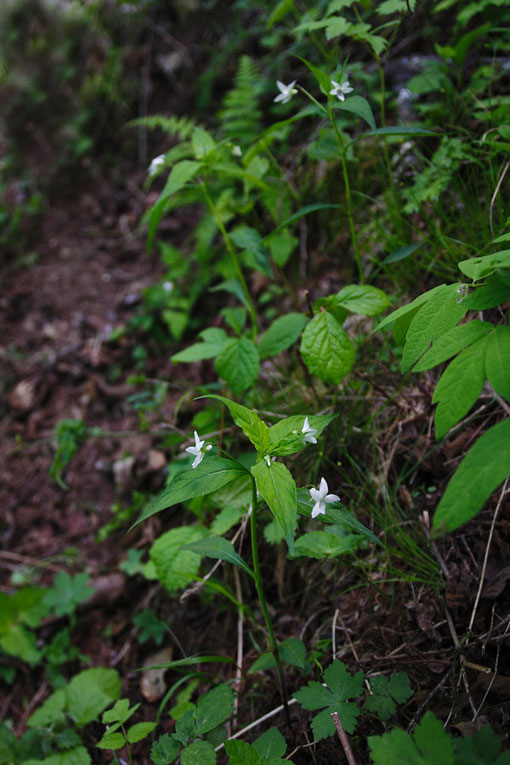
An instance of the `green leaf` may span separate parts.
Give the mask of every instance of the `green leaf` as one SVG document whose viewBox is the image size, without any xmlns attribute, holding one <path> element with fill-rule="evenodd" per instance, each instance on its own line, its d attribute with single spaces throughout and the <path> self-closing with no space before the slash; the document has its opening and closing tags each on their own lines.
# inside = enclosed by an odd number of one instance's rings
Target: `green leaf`
<svg viewBox="0 0 510 765">
<path fill-rule="evenodd" d="M 193 132 L 191 141 L 192 143 L 193 151 L 197 160 L 201 160 L 210 155 L 214 150 L 216 146 L 214 139 L 207 131 L 200 127 L 196 127 Z"/>
<path fill-rule="evenodd" d="M 186 586 L 197 577 L 201 559 L 197 553 L 182 548 L 186 545 L 204 536 L 205 530 L 196 526 L 184 526 L 170 530 L 157 539 L 150 549 L 150 558 L 156 569 L 157 578 L 170 593 Z"/>
<path fill-rule="evenodd" d="M 231 340 L 222 350 L 215 360 L 215 368 L 220 377 L 225 381 L 234 393 L 241 393 L 252 385 L 255 381 L 257 377 L 259 369 L 259 358 L 257 349 L 253 342 L 245 337 Z"/>
<path fill-rule="evenodd" d="M 171 765 L 175 760 L 182 746 L 176 737 L 165 734 L 159 738 L 157 742 L 154 742 L 151 748 L 151 757 L 154 765 Z"/>
<path fill-rule="evenodd" d="M 510 250 L 503 250 L 483 257 L 473 258 L 459 262 L 458 266 L 461 271 L 474 281 L 479 280 L 491 275 L 497 268 L 510 268 Z"/>
<path fill-rule="evenodd" d="M 24 760 L 22 765 L 92 765 L 92 761 L 86 749 L 82 746 L 76 747 L 47 756 L 43 760 L 37 759 Z"/>
<path fill-rule="evenodd" d="M 455 761 L 456 765 L 484 765 L 487 763 L 493 763 L 496 765 L 508 765 L 510 762 L 510 752 L 506 751 L 500 754 L 502 744 L 501 739 L 492 729 L 490 725 L 486 724 L 471 736 L 454 740 L 454 745 L 457 755 Z"/>
<path fill-rule="evenodd" d="M 335 534 L 323 531 L 315 531 L 303 535 L 296 540 L 294 552 L 290 557 L 294 558 L 304 556 L 319 559 L 335 556 L 354 551 L 358 548 L 362 538 L 360 536 L 352 534 L 342 537 Z"/>
<path fill-rule="evenodd" d="M 229 757 L 229 765 L 264 765 L 264 761 L 255 748 L 246 742 L 231 740 L 225 741 L 225 749 Z"/>
<path fill-rule="evenodd" d="M 227 406 L 234 421 L 249 439 L 258 451 L 262 453 L 269 446 L 269 429 L 256 413 L 246 407 L 231 400 L 225 397 L 213 394 L 210 394 L 204 397 L 221 401 Z"/>
<path fill-rule="evenodd" d="M 395 729 L 390 733 L 379 736 L 373 736 L 368 738 L 369 747 L 374 765 L 431 765 L 453 765 L 454 761 L 453 743 L 450 737 L 439 720 L 430 712 L 426 712 L 420 723 L 415 729 L 413 737 L 401 729 Z"/>
<path fill-rule="evenodd" d="M 262 239 L 263 243 L 269 243 L 269 241 L 276 234 L 289 226 L 296 221 L 305 216 L 317 211 L 321 211 L 327 209 L 339 209 L 342 205 L 325 203 L 315 203 L 301 208 L 277 226 L 272 232 Z"/>
<path fill-rule="evenodd" d="M 331 88 L 331 78 L 324 72 L 319 68 L 314 65 L 306 59 L 300 56 L 296 55 L 296 59 L 297 58 L 302 61 L 314 76 L 323 94 L 328 95 Z"/>
<path fill-rule="evenodd" d="M 469 310 L 483 310 L 496 307 L 505 302 L 510 296 L 510 289 L 506 281 L 502 279 L 500 274 L 494 274 L 487 279 L 486 283 L 474 289 L 472 293 L 468 295 L 462 301 L 464 306 Z"/>
<path fill-rule="evenodd" d="M 359 137 L 374 136 L 433 136 L 437 136 L 437 133 L 417 126 L 407 126 L 403 125 L 401 126 L 390 126 L 371 130 L 364 133 Z M 416 249 L 417 245 L 410 245 Z"/>
<path fill-rule="evenodd" d="M 280 525 L 290 552 L 294 550 L 294 536 L 297 520 L 296 497 L 296 486 L 291 474 L 283 464 L 278 462 L 270 462 L 269 467 L 264 459 L 252 466 L 251 471 L 256 481 L 258 490 L 268 505 L 273 515 Z"/>
<path fill-rule="evenodd" d="M 228 683 L 222 683 L 200 698 L 198 702 L 195 715 L 196 723 L 196 735 L 202 735 L 208 733 L 231 717 L 234 711 L 234 692 Z"/>
<path fill-rule="evenodd" d="M 253 747 L 256 749 L 263 761 L 268 762 L 275 758 L 283 758 L 287 747 L 286 741 L 276 727 L 271 728 L 256 739 L 253 743 Z"/>
<path fill-rule="evenodd" d="M 221 536 L 231 529 L 239 520 L 243 512 L 241 508 L 225 506 L 222 509 L 214 519 L 210 526 L 210 531 L 213 536 Z"/>
<path fill-rule="evenodd" d="M 203 167 L 202 163 L 190 160 L 182 160 L 174 166 L 158 199 L 150 211 L 148 219 L 148 230 L 147 249 L 150 250 L 153 242 L 158 225 L 166 209 L 170 198 L 188 183 Z"/>
<path fill-rule="evenodd" d="M 104 724 L 119 723 L 124 723 L 133 715 L 140 705 L 139 703 L 130 708 L 130 703 L 128 699 L 119 699 L 111 709 L 104 712 L 102 716 L 102 721 Z"/>
<path fill-rule="evenodd" d="M 403 374 L 410 369 L 413 365 L 426 351 L 432 341 L 444 334 L 456 324 L 466 314 L 466 309 L 458 301 L 457 284 L 444 286 L 432 295 L 426 303 L 413 318 L 408 329 L 401 362 L 401 369 Z"/>
<path fill-rule="evenodd" d="M 109 732 L 107 731 L 96 745 L 98 748 L 110 750 L 116 750 L 120 749 L 124 747 L 126 741 L 124 735 L 120 732 Z"/>
<path fill-rule="evenodd" d="M 304 314 L 294 313 L 288 313 L 277 318 L 263 335 L 260 340 L 258 349 L 260 358 L 263 359 L 267 357 L 274 356 L 291 346 L 298 338 L 307 320 Z"/>
<path fill-rule="evenodd" d="M 382 290 L 368 285 L 348 285 L 337 293 L 334 299 L 335 304 L 343 306 L 352 313 L 368 316 L 374 316 L 379 314 L 386 310 L 390 304 L 390 299 Z"/>
<path fill-rule="evenodd" d="M 382 261 L 383 264 L 386 264 L 400 261 L 408 257 L 420 248 L 424 244 L 421 242 L 400 247 L 396 250 L 395 250 L 387 256 Z"/>
<path fill-rule="evenodd" d="M 104 709 L 119 698 L 121 693 L 121 684 L 118 672 L 114 669 L 108 669 L 99 667 L 85 670 L 74 676 L 65 688 L 67 700 L 67 710 L 71 718 L 81 727 L 97 719 Z"/>
<path fill-rule="evenodd" d="M 145 507 L 140 516 L 133 526 L 135 526 L 161 510 L 185 502 L 194 497 L 206 495 L 218 489 L 242 475 L 246 475 L 246 470 L 238 463 L 230 459 L 207 454 L 203 460 L 194 470 L 191 466 L 181 469 L 160 494 L 156 497 Z"/>
<path fill-rule="evenodd" d="M 378 331 L 389 325 L 394 323 L 398 318 L 402 317 L 408 313 L 414 311 L 416 308 L 420 307 L 439 291 L 443 289 L 446 285 L 442 284 L 425 293 L 422 294 L 410 303 L 400 307 L 383 319 L 373 331 Z"/>
<path fill-rule="evenodd" d="M 197 740 L 184 749 L 181 753 L 180 759 L 181 765 L 215 765 L 216 761 L 216 754 L 213 745 L 208 742 Z"/>
<path fill-rule="evenodd" d="M 372 542 L 382 546 L 380 540 L 353 515 L 349 510 L 338 503 L 328 504 L 326 506 L 326 513 L 320 515 L 320 522 L 341 525 L 345 528 L 360 534 Z M 298 512 L 310 519 L 312 509 L 315 502 L 311 499 L 309 491 L 300 487 L 297 491 Z"/>
<path fill-rule="evenodd" d="M 237 279 L 230 279 L 212 287 L 210 287 L 208 291 L 213 293 L 220 291 L 225 291 L 234 295 L 249 311 L 250 306 L 241 284 Z"/>
<path fill-rule="evenodd" d="M 488 340 L 486 356 L 485 360 L 487 377 L 490 384 L 499 395 L 510 401 L 510 326 L 498 326 Z"/>
<path fill-rule="evenodd" d="M 191 363 L 215 357 L 222 351 L 224 347 L 231 339 L 224 330 L 220 328 L 209 328 L 198 334 L 203 338 L 202 342 L 196 343 L 184 349 L 171 357 L 172 363 Z"/>
<path fill-rule="evenodd" d="M 6 653 L 17 657 L 31 665 L 34 666 L 41 660 L 41 653 L 37 648 L 37 639 L 35 634 L 20 624 L 11 624 L 7 631 L 0 637 L 0 648 Z"/>
<path fill-rule="evenodd" d="M 44 728 L 65 722 L 66 719 L 64 713 L 67 700 L 65 689 L 58 689 L 51 694 L 43 703 L 29 718 L 26 725 L 31 728 L 35 728 L 39 727 Z"/>
<path fill-rule="evenodd" d="M 363 119 L 374 130 L 376 130 L 376 125 L 370 104 L 363 96 L 352 96 L 347 98 L 342 102 L 335 102 L 335 107 L 339 109 L 348 111 Z"/>
<path fill-rule="evenodd" d="M 127 734 L 127 739 L 130 744 L 136 743 L 142 740 L 150 733 L 154 730 L 157 724 L 156 722 L 141 722 L 135 724 L 128 729 Z"/>
<path fill-rule="evenodd" d="M 431 402 L 438 404 L 435 414 L 435 422 L 436 438 L 440 439 L 471 409 L 481 393 L 485 379 L 485 356 L 488 338 L 483 337 L 461 352 L 449 365 L 440 377 Z"/>
<path fill-rule="evenodd" d="M 390 680 L 384 676 L 378 676 L 371 678 L 370 683 L 372 694 L 366 698 L 365 708 L 370 711 L 375 713 L 383 721 L 387 720 L 396 712 L 396 703 L 402 703 L 412 696 L 413 692 L 409 686 L 407 673 L 401 672 L 391 676 Z"/>
<path fill-rule="evenodd" d="M 316 741 L 335 734 L 335 727 L 330 715 L 334 712 L 338 714 L 346 732 L 352 734 L 356 725 L 356 719 L 360 712 L 356 703 L 347 703 L 347 699 L 356 698 L 362 693 L 363 685 L 363 674 L 360 670 L 353 677 L 348 673 L 345 665 L 336 659 L 324 672 L 324 680 L 328 687 L 323 687 L 320 683 L 313 681 L 302 687 L 293 695 L 302 707 L 311 711 L 327 707 L 311 721 Z"/>
<path fill-rule="evenodd" d="M 485 502 L 510 473 L 510 417 L 493 426 L 478 439 L 463 459 L 449 483 L 440 501 L 434 516 L 431 536 L 436 537 L 454 530 L 474 517 L 481 509 Z"/>
<path fill-rule="evenodd" d="M 275 660 L 274 655 L 270 652 L 265 652 L 258 657 L 253 663 L 247 672 L 247 674 L 253 674 L 260 671 L 266 671 L 275 667 Z"/>
<path fill-rule="evenodd" d="M 303 444 L 303 435 L 302 431 L 306 415 L 294 415 L 273 425 L 269 430 L 269 438 L 270 444 L 267 453 L 276 456 L 287 456 L 303 449 L 308 444 Z M 337 415 L 309 415 L 308 418 L 310 427 L 316 431 L 315 436 L 318 439 L 323 431 Z"/>
<path fill-rule="evenodd" d="M 266 23 L 266 27 L 270 29 L 290 12 L 294 9 L 294 0 L 280 0 L 272 11 Z"/>
<path fill-rule="evenodd" d="M 230 236 L 238 248 L 245 250 L 250 256 L 247 261 L 248 266 L 257 270 L 272 278 L 272 272 L 270 264 L 269 252 L 262 242 L 262 238 L 258 232 L 254 229 L 244 225 L 237 227 L 230 232 Z"/>
<path fill-rule="evenodd" d="M 228 307 L 221 310 L 220 312 L 228 326 L 239 336 L 241 336 L 247 317 L 247 310 L 242 306 L 235 307 Z"/>
<path fill-rule="evenodd" d="M 476 319 L 470 322 L 453 327 L 444 334 L 438 337 L 429 350 L 413 368 L 413 372 L 420 372 L 430 369 L 455 355 L 489 333 L 494 328 L 492 324 Z"/>
<path fill-rule="evenodd" d="M 391 675 L 389 682 L 389 692 L 393 699 L 398 703 L 404 703 L 413 695 L 413 691 L 409 685 L 409 679 L 406 672 L 400 672 Z"/>
<path fill-rule="evenodd" d="M 271 257 L 278 267 L 282 268 L 286 265 L 292 253 L 295 249 L 299 241 L 297 237 L 293 236 L 288 230 L 284 230 L 279 233 L 272 235 L 270 238 L 266 239 L 267 244 L 271 253 Z"/>
<path fill-rule="evenodd" d="M 96 590 L 88 585 L 89 577 L 86 571 L 76 575 L 70 575 L 66 572 L 60 572 L 55 578 L 52 589 L 48 591 L 44 599 L 45 604 L 53 608 L 56 616 L 68 615 L 74 613 L 79 603 L 89 598 Z"/>
<path fill-rule="evenodd" d="M 298 667 L 304 669 L 306 658 L 306 648 L 303 641 L 297 638 L 288 638 L 281 643 L 280 642 L 279 651 L 281 659 L 289 665 Z M 275 756 L 283 756 L 283 751 L 281 754 Z"/>
<path fill-rule="evenodd" d="M 321 311 L 310 320 L 303 333 L 301 343 L 301 352 L 304 361 L 310 372 L 323 381 L 338 385 L 350 371 L 353 365 L 355 357 L 355 349 L 349 337 L 336 320 L 329 312 Z"/>
<path fill-rule="evenodd" d="M 250 568 L 236 551 L 231 542 L 222 537 L 208 537 L 186 545 L 184 548 L 191 550 L 202 556 L 226 561 L 240 568 L 253 577 L 253 573 Z"/>
</svg>

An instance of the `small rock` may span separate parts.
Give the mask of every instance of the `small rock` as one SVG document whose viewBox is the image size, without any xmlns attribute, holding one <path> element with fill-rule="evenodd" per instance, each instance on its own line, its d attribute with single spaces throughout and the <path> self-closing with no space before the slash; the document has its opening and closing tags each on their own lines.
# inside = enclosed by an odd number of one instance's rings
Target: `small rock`
<svg viewBox="0 0 510 765">
<path fill-rule="evenodd" d="M 22 380 L 14 387 L 9 396 L 9 403 L 12 408 L 22 411 L 29 411 L 33 407 L 35 395 L 35 387 L 33 382 L 29 380 Z"/>
<path fill-rule="evenodd" d="M 140 690 L 145 699 L 150 702 L 154 702 L 163 696 L 167 688 L 164 678 L 167 668 L 162 669 L 143 670 L 140 681 Z M 150 656 L 144 663 L 144 667 L 148 667 L 171 662 L 173 655 L 173 651 L 172 646 L 169 646 Z"/>
</svg>

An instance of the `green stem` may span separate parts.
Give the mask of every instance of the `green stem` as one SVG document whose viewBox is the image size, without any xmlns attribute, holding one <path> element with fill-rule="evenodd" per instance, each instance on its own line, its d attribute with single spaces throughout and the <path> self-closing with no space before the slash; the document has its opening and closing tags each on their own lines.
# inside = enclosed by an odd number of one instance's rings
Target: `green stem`
<svg viewBox="0 0 510 765">
<path fill-rule="evenodd" d="M 340 149 L 343 176 L 346 196 L 347 212 L 351 237 L 353 245 L 355 257 L 361 283 L 365 283 L 365 278 L 354 224 L 351 189 L 347 166 L 346 151 L 343 139 L 335 120 L 333 110 L 330 105 L 328 115 L 335 132 Z"/>
<path fill-rule="evenodd" d="M 128 757 L 130 765 L 133 765 L 132 757 L 131 756 L 130 746 L 128 741 L 126 732 L 125 728 L 123 724 L 121 724 L 121 729 L 124 736 L 125 741 L 127 749 Z"/>
<path fill-rule="evenodd" d="M 259 600 L 262 610 L 268 633 L 270 647 L 274 657 L 276 670 L 278 677 L 287 726 L 291 729 L 291 723 L 288 705 L 288 700 L 286 686 L 279 654 L 278 646 L 272 624 L 271 618 L 263 589 L 262 578 L 260 568 L 257 543 L 256 516 L 256 510 L 257 492 L 255 480 L 252 477 L 252 510 L 250 518 L 250 523 L 252 558 L 255 584 Z"/>
<path fill-rule="evenodd" d="M 234 248 L 217 210 L 208 192 L 206 185 L 202 181 L 201 187 L 208 206 L 222 235 L 233 265 L 236 276 L 240 284 L 245 297 L 252 325 L 252 335 L 254 339 L 257 335 L 258 327 L 257 316 L 255 306 L 252 299 Z"/>
</svg>

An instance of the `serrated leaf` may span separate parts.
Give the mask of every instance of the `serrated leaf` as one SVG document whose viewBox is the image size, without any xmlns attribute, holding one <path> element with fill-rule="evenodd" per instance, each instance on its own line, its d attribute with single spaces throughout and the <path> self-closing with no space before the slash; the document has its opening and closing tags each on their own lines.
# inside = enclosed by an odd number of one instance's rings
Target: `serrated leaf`
<svg viewBox="0 0 510 765">
<path fill-rule="evenodd" d="M 65 689 L 58 689 L 51 694 L 35 712 L 31 715 L 27 721 L 27 726 L 32 728 L 37 727 L 46 727 L 60 723 L 65 722 L 64 710 L 67 702 Z"/>
<path fill-rule="evenodd" d="M 510 326 L 498 326 L 488 340 L 485 360 L 487 377 L 490 384 L 499 395 L 510 401 Z"/>
<path fill-rule="evenodd" d="M 259 367 L 259 358 L 257 349 L 253 342 L 244 336 L 240 338 L 231 340 L 222 350 L 215 360 L 215 368 L 218 374 L 227 384 L 234 393 L 241 393 L 252 385 L 255 381 L 258 375 Z"/>
<path fill-rule="evenodd" d="M 221 401 L 226 405 L 236 425 L 238 425 L 259 452 L 264 453 L 269 444 L 269 430 L 265 423 L 260 419 L 256 413 L 246 407 L 231 400 L 225 397 L 213 394 L 210 394 L 205 397 Z"/>
<path fill-rule="evenodd" d="M 288 469 L 280 462 L 270 462 L 269 467 L 263 459 L 252 466 L 251 471 L 256 481 L 257 489 L 268 505 L 273 515 L 280 525 L 290 552 L 294 549 L 294 534 L 297 521 L 296 488 L 294 480 Z"/>
<path fill-rule="evenodd" d="M 240 464 L 230 459 L 210 455 L 206 455 L 203 461 L 194 469 L 190 466 L 180 470 L 160 494 L 156 497 L 145 507 L 140 516 L 133 526 L 135 526 L 161 510 L 185 502 L 194 497 L 206 495 L 224 486 L 247 472 Z"/>
<path fill-rule="evenodd" d="M 183 526 L 170 530 L 157 539 L 150 549 L 150 558 L 155 567 L 158 579 L 168 591 L 172 592 L 184 587 L 194 580 L 198 574 L 201 558 L 197 553 L 182 548 L 186 545 L 201 538 L 206 531 L 196 526 Z"/>
<path fill-rule="evenodd" d="M 379 736 L 373 736 L 368 738 L 372 759 L 375 765 L 431 765 L 454 765 L 453 745 L 450 737 L 444 729 L 442 724 L 430 712 L 426 712 L 422 720 L 416 728 L 413 737 L 402 730 L 395 729 L 390 733 Z"/>
<path fill-rule="evenodd" d="M 390 304 L 390 299 L 382 290 L 368 285 L 348 285 L 337 293 L 334 299 L 335 304 L 343 306 L 351 312 L 357 314 L 368 316 L 375 316 L 386 310 Z"/>
<path fill-rule="evenodd" d="M 432 536 L 436 537 L 454 530 L 474 517 L 482 508 L 485 502 L 510 473 L 510 417 L 488 429 L 473 445 L 461 462 L 449 483 L 435 513 L 432 526 Z"/>
<path fill-rule="evenodd" d="M 44 598 L 45 605 L 53 608 L 56 616 L 68 615 L 74 613 L 78 604 L 82 602 L 91 596 L 95 592 L 94 588 L 88 585 L 89 577 L 85 571 L 75 575 L 70 575 L 66 572 L 59 572 L 55 578 L 52 589 L 48 591 Z"/>
<path fill-rule="evenodd" d="M 439 291 L 443 289 L 446 285 L 442 284 L 425 293 L 422 294 L 411 302 L 395 310 L 381 321 L 374 330 L 374 332 L 381 330 L 385 327 L 393 323 L 398 319 L 413 311 L 417 308 L 420 308 L 427 302 Z"/>
<path fill-rule="evenodd" d="M 478 398 L 482 390 L 485 379 L 485 356 L 488 338 L 483 337 L 461 352 L 448 366 L 439 379 L 431 402 L 438 404 L 435 414 L 435 424 L 436 438 L 440 439 L 467 414 Z"/>
<path fill-rule="evenodd" d="M 420 372 L 430 369 L 455 355 L 489 333 L 495 327 L 490 323 L 476 319 L 467 323 L 456 326 L 437 338 L 429 350 L 413 368 L 413 372 Z"/>
<path fill-rule="evenodd" d="M 175 760 L 181 748 L 180 742 L 173 736 L 165 734 L 159 738 L 157 742 L 154 742 L 151 748 L 151 757 L 154 765 L 171 765 Z"/>
<path fill-rule="evenodd" d="M 275 660 L 274 655 L 270 652 L 265 652 L 258 657 L 253 663 L 247 672 L 247 674 L 252 674 L 256 672 L 262 671 L 266 671 L 275 667 Z"/>
<path fill-rule="evenodd" d="M 363 119 L 374 130 L 377 128 L 369 102 L 361 96 L 351 96 L 341 102 L 335 103 L 335 107 L 342 110 L 348 111 Z"/>
<path fill-rule="evenodd" d="M 355 349 L 349 337 L 336 320 L 329 312 L 322 311 L 310 320 L 303 333 L 301 343 L 301 352 L 304 361 L 310 372 L 323 381 L 338 385 L 350 371 L 353 365 L 355 357 Z"/>
<path fill-rule="evenodd" d="M 467 311 L 460 302 L 456 284 L 444 286 L 432 295 L 426 303 L 414 317 L 407 332 L 401 363 L 402 374 L 408 371 L 413 365 L 427 350 L 431 342 L 443 335 L 460 321 Z"/>
<path fill-rule="evenodd" d="M 96 745 L 98 748 L 110 750 L 115 750 L 123 748 L 125 745 L 125 739 L 123 734 L 119 732 L 106 732 L 99 741 Z"/>
<path fill-rule="evenodd" d="M 264 761 L 254 747 L 246 742 L 233 740 L 225 742 L 225 749 L 229 757 L 229 765 L 264 765 Z"/>
<path fill-rule="evenodd" d="M 66 687 L 67 710 L 71 718 L 81 727 L 98 718 L 104 709 L 119 698 L 121 691 L 121 682 L 117 670 L 98 667 L 84 670 L 73 677 Z"/>
<path fill-rule="evenodd" d="M 334 734 L 335 728 L 330 716 L 335 711 L 339 716 L 346 733 L 352 733 L 356 725 L 356 719 L 360 712 L 356 704 L 347 702 L 348 699 L 355 698 L 361 694 L 363 687 L 363 674 L 361 670 L 351 677 L 342 661 L 336 660 L 324 671 L 324 680 L 328 687 L 324 688 L 320 683 L 313 681 L 302 687 L 293 695 L 305 709 L 314 710 L 327 707 L 311 721 L 316 741 Z"/>
<path fill-rule="evenodd" d="M 283 661 L 292 666 L 303 668 L 305 667 L 306 653 L 306 648 L 302 640 L 295 638 L 288 638 L 281 643 L 280 642 L 279 651 L 280 655 Z M 281 754 L 275 756 L 282 756 L 283 752 Z"/>
<path fill-rule="evenodd" d="M 197 740 L 184 749 L 181 753 L 180 759 L 181 765 L 216 765 L 216 754 L 213 745 L 208 742 Z"/>
<path fill-rule="evenodd" d="M 277 728 L 273 727 L 261 735 L 253 742 L 253 746 L 257 751 L 263 760 L 267 762 L 275 758 L 283 758 L 287 747 L 286 741 Z"/>
<path fill-rule="evenodd" d="M 242 510 L 241 508 L 226 506 L 220 511 L 211 524 L 210 529 L 212 536 L 221 536 L 231 529 L 239 520 L 242 514 Z"/>
<path fill-rule="evenodd" d="M 258 348 L 260 359 L 276 355 L 291 346 L 298 338 L 307 320 L 304 314 L 294 313 L 291 313 L 278 317 L 261 337 Z"/>
<path fill-rule="evenodd" d="M 248 266 L 260 271 L 271 278 L 272 274 L 270 263 L 269 253 L 262 241 L 262 238 L 256 230 L 246 225 L 242 225 L 235 228 L 230 232 L 230 236 L 234 243 L 248 255 L 248 260 L 245 259 Z"/>
<path fill-rule="evenodd" d="M 498 758 L 502 746 L 501 738 L 494 732 L 489 724 L 486 724 L 472 736 L 453 740 L 457 756 L 455 760 L 456 765 L 481 765 L 487 763 L 493 763 L 496 765 L 507 765 L 510 761 L 510 751 L 503 752 Z"/>
<path fill-rule="evenodd" d="M 303 449 L 307 444 L 303 443 L 304 434 L 302 432 L 306 415 L 294 415 L 273 425 L 269 430 L 269 446 L 267 452 L 268 454 L 280 456 L 287 456 Z M 316 430 L 315 437 L 318 439 L 323 431 L 337 415 L 308 415 L 309 425 L 313 430 Z"/>
<path fill-rule="evenodd" d="M 223 683 L 210 691 L 199 699 L 195 715 L 196 723 L 196 735 L 202 735 L 211 731 L 230 717 L 234 710 L 234 693 L 231 687 L 227 683 Z"/>
<path fill-rule="evenodd" d="M 477 281 L 491 275 L 497 268 L 510 268 L 510 250 L 503 250 L 489 255 L 477 258 L 473 258 L 459 262 L 458 266 L 461 271 L 474 281 Z"/>
<path fill-rule="evenodd" d="M 240 568 L 253 577 L 253 573 L 250 568 L 236 551 L 231 542 L 222 537 L 208 537 L 186 545 L 183 549 L 191 550 L 202 556 L 226 561 Z"/>
<path fill-rule="evenodd" d="M 157 724 L 156 722 L 141 722 L 135 724 L 128 729 L 127 734 L 127 739 L 129 743 L 136 743 L 140 741 L 144 738 L 150 733 L 154 730 Z"/>
<path fill-rule="evenodd" d="M 219 328 L 210 328 L 200 333 L 203 339 L 202 342 L 196 343 L 184 349 L 171 357 L 172 363 L 191 363 L 206 359 L 212 358 L 218 355 L 224 347 L 231 339 L 223 329 Z"/>
<path fill-rule="evenodd" d="M 389 679 L 389 692 L 393 699 L 398 703 L 404 703 L 413 695 L 413 691 L 409 685 L 409 679 L 406 672 L 400 672 L 391 675 Z"/>
<path fill-rule="evenodd" d="M 396 705 L 393 699 L 388 695 L 374 693 L 374 695 L 369 695 L 366 700 L 364 708 L 378 716 L 381 721 L 385 722 L 396 712 Z"/>
<path fill-rule="evenodd" d="M 354 551 L 357 549 L 361 541 L 361 536 L 351 534 L 344 537 L 340 537 L 335 534 L 322 531 L 308 532 L 297 539 L 296 538 L 294 551 L 290 557 L 294 558 L 304 556 L 319 559 L 327 557 L 331 557 Z"/>
<path fill-rule="evenodd" d="M 112 708 L 104 712 L 102 716 L 102 721 L 104 724 L 119 723 L 124 723 L 133 715 L 140 705 L 139 703 L 130 708 L 130 703 L 128 699 L 119 699 Z M 153 614 L 153 612 L 148 611 L 147 613 Z"/>
</svg>

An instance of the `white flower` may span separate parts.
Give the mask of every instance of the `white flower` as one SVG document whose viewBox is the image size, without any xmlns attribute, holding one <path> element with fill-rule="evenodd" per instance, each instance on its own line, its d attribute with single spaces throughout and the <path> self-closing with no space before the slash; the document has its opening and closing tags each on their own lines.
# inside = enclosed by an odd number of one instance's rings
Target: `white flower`
<svg viewBox="0 0 510 765">
<path fill-rule="evenodd" d="M 326 510 L 326 504 L 329 503 L 340 502 L 340 498 L 334 494 L 328 494 L 328 486 L 326 480 L 322 476 L 320 483 L 320 489 L 313 488 L 309 490 L 311 498 L 313 499 L 315 503 L 311 515 L 312 519 L 316 517 L 320 514 L 325 514 Z"/>
<path fill-rule="evenodd" d="M 235 144 L 231 150 L 231 152 L 232 156 L 237 157 L 241 157 L 242 155 L 242 151 L 240 146 Z"/>
<path fill-rule="evenodd" d="M 153 175 L 157 172 L 158 168 L 164 164 L 165 159 L 165 155 L 161 154 L 152 160 L 148 169 L 148 174 Z"/>
<path fill-rule="evenodd" d="M 287 85 L 277 80 L 277 85 L 280 92 L 274 99 L 274 103 L 280 101 L 283 103 L 287 103 L 298 91 L 294 86 L 296 83 L 296 79 Z"/>
<path fill-rule="evenodd" d="M 304 424 L 301 432 L 303 436 L 302 443 L 306 444 L 307 443 L 311 443 L 316 444 L 317 440 L 315 437 L 317 430 L 310 427 L 308 417 L 305 417 Z"/>
<path fill-rule="evenodd" d="M 172 281 L 164 281 L 162 285 L 165 292 L 169 294 L 170 293 L 172 292 L 174 285 Z"/>
<path fill-rule="evenodd" d="M 346 80 L 341 84 L 331 79 L 331 83 L 333 87 L 329 92 L 330 95 L 338 97 L 340 101 L 345 101 L 345 95 L 353 91 L 353 88 L 349 86 L 349 82 L 350 81 Z"/>
<path fill-rule="evenodd" d="M 194 431 L 195 446 L 186 447 L 185 451 L 195 456 L 195 460 L 193 461 L 192 468 L 196 468 L 200 464 L 204 457 L 206 452 L 212 449 L 212 445 L 205 445 L 205 442 L 200 439 L 196 431 Z"/>
</svg>

